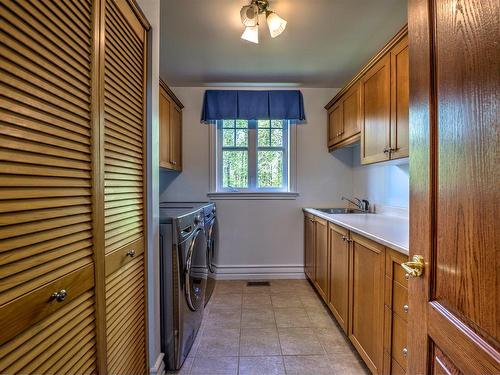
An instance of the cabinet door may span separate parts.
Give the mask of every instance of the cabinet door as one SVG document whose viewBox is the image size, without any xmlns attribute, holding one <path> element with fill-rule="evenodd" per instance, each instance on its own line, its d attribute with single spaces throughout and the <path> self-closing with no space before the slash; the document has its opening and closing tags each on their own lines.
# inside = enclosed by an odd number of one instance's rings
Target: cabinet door
<svg viewBox="0 0 500 375">
<path fill-rule="evenodd" d="M 315 283 L 318 289 L 318 291 L 325 301 L 327 301 L 328 291 L 328 251 L 327 240 L 328 236 L 327 225 L 327 221 L 316 217 L 315 222 Z"/>
<path fill-rule="evenodd" d="M 391 159 L 395 159 L 409 156 L 409 68 L 408 45 L 408 37 L 404 37 L 390 52 L 391 60 L 391 118 L 390 137 Z"/>
<path fill-rule="evenodd" d="M 106 0 L 104 32 L 105 42 L 104 55 L 104 96 L 114 96 L 117 100 L 104 103 L 105 120 L 104 125 L 104 246 L 106 275 L 104 288 L 105 296 L 105 318 L 106 372 L 110 374 L 141 374 L 146 372 L 145 331 L 145 280 L 144 276 L 145 260 L 139 249 L 143 247 L 145 230 L 144 223 L 144 163 L 145 95 L 147 42 L 145 28 L 128 2 L 122 1 Z M 135 112 L 136 116 L 132 118 L 116 117 L 115 113 L 123 112 L 122 108 Z M 119 68 L 127 66 L 129 73 Z M 113 77 L 117 77 L 119 85 L 115 84 Z"/>
<path fill-rule="evenodd" d="M 313 215 L 305 214 L 304 219 L 304 239 L 305 261 L 305 274 L 311 281 L 315 281 L 314 268 L 314 257 L 315 253 L 314 246 L 314 220 Z"/>
<path fill-rule="evenodd" d="M 360 94 L 359 85 L 356 85 L 348 91 L 345 95 L 343 99 L 343 117 L 342 140 L 347 139 L 355 135 L 360 132 Z"/>
<path fill-rule="evenodd" d="M 170 138 L 171 144 L 170 143 L 171 153 L 171 162 L 173 165 L 173 169 L 178 171 L 182 171 L 182 114 L 181 110 L 175 103 L 172 107 L 171 116 L 171 134 Z"/>
<path fill-rule="evenodd" d="M 390 56 L 388 53 L 364 75 L 361 80 L 361 99 L 362 117 L 361 140 L 361 163 L 365 164 L 389 160 L 390 106 L 391 102 L 390 97 Z"/>
<path fill-rule="evenodd" d="M 0 85 L 0 342 L 0 374 L 84 373 L 94 371 L 96 364 L 95 302 L 94 295 L 94 248 L 92 238 L 93 204 L 93 154 L 95 106 L 92 83 L 96 71 L 93 59 L 93 21 L 96 17 L 96 3 L 90 0 L 80 7 L 71 2 L 19 1 L 1 0 Z M 57 300 L 51 296 L 62 289 L 67 289 L 67 297 Z"/>
<path fill-rule="evenodd" d="M 171 142 L 171 120 L 172 104 L 168 96 L 162 88 L 160 88 L 159 109 L 160 138 L 159 142 L 160 166 L 164 168 L 173 169 L 173 166 L 171 162 Z"/>
<path fill-rule="evenodd" d="M 350 281 L 351 285 L 349 303 L 350 316 L 349 331 L 349 338 L 373 374 L 378 374 L 382 373 L 383 355 L 383 346 L 384 340 L 383 336 L 384 314 L 384 247 L 379 244 L 358 235 L 352 233 L 352 241 L 350 263 Z"/>
<path fill-rule="evenodd" d="M 349 242 L 346 241 L 348 234 L 347 230 L 329 222 L 328 228 L 329 228 L 329 292 L 328 304 L 330 309 L 343 330 L 347 333 L 348 321 L 348 309 L 349 271 Z"/>
<path fill-rule="evenodd" d="M 328 147 L 333 146 L 341 140 L 341 135 L 343 128 L 343 113 L 342 100 L 341 100 L 331 108 L 329 112 L 328 127 Z"/>
</svg>

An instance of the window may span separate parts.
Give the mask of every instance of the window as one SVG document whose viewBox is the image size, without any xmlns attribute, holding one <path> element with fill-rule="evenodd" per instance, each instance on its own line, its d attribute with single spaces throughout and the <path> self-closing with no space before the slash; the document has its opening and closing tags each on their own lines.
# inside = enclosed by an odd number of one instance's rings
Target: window
<svg viewBox="0 0 500 375">
<path fill-rule="evenodd" d="M 217 122 L 214 138 L 214 158 L 215 170 L 212 191 L 223 193 L 280 193 L 292 191 L 291 177 L 290 158 L 291 132 L 291 127 L 288 121 L 284 120 L 222 120 Z"/>
</svg>

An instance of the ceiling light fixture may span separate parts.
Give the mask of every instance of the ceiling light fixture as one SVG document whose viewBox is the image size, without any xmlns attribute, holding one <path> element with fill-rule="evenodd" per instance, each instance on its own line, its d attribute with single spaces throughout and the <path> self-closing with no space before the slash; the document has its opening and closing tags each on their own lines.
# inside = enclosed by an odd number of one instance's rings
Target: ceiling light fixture
<svg viewBox="0 0 500 375">
<path fill-rule="evenodd" d="M 258 44 L 258 37 L 259 15 L 263 13 L 266 13 L 267 24 L 272 38 L 274 38 L 281 34 L 286 29 L 287 22 L 269 9 L 269 4 L 268 0 L 252 0 L 250 5 L 244 6 L 240 10 L 241 21 L 245 28 L 241 38 L 248 41 Z"/>
</svg>

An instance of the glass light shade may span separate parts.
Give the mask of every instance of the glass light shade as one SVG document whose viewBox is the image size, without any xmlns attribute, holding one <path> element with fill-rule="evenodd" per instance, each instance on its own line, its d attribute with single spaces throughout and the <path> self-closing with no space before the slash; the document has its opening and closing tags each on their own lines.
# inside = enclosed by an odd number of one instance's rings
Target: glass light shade
<svg viewBox="0 0 500 375">
<path fill-rule="evenodd" d="M 273 12 L 268 12 L 267 15 L 267 22 L 272 39 L 278 36 L 285 30 L 287 23 L 287 21 L 286 21 Z"/>
<path fill-rule="evenodd" d="M 250 42 L 258 44 L 259 43 L 258 38 L 258 25 L 254 25 L 256 26 L 247 26 L 244 31 L 241 37 L 241 38 Z"/>
<path fill-rule="evenodd" d="M 242 24 L 246 26 L 256 26 L 258 22 L 258 7 L 255 5 L 247 5 L 249 6 L 244 6 L 241 8 L 240 15 Z"/>
</svg>

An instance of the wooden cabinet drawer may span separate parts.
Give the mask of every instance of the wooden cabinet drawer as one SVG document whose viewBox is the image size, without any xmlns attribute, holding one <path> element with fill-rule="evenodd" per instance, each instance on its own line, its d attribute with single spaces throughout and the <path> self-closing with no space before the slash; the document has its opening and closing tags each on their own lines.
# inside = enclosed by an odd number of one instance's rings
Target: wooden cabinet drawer
<svg viewBox="0 0 500 375">
<path fill-rule="evenodd" d="M 385 353 L 384 358 L 384 375 L 405 375 L 406 373 L 404 369 L 392 358 L 390 356 L 388 353 Z"/>
<path fill-rule="evenodd" d="M 106 276 L 110 275 L 122 267 L 127 264 L 140 255 L 144 252 L 144 236 L 134 241 L 106 255 L 105 260 L 105 270 Z"/>
<path fill-rule="evenodd" d="M 405 321 L 407 321 L 408 309 L 408 290 L 393 280 L 393 293 L 392 308 L 393 312 L 397 314 Z"/>
<path fill-rule="evenodd" d="M 34 324 L 44 319 L 51 314 L 63 307 L 94 286 L 94 266 L 90 264 L 55 280 L 3 306 L 0 310 L 1 321 L 0 326 L 0 345 L 1 345 Z M 66 294 L 63 300 L 59 301 L 51 296 L 56 292 L 59 292 L 64 289 Z"/>
<path fill-rule="evenodd" d="M 408 280 L 405 272 L 401 266 L 401 263 L 408 261 L 408 256 L 391 249 L 387 248 L 386 255 L 386 274 L 389 278 L 394 280 L 406 288 L 408 287 Z"/>
<path fill-rule="evenodd" d="M 398 314 L 392 313 L 392 328 L 391 347 L 392 357 L 400 364 L 402 368 L 406 371 L 407 367 L 407 324 Z"/>
</svg>

